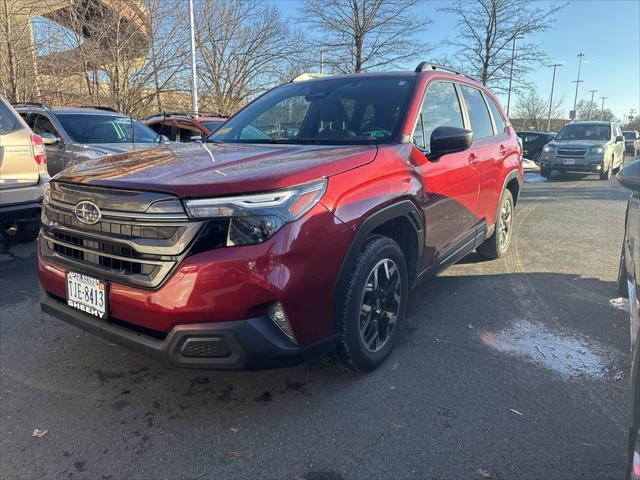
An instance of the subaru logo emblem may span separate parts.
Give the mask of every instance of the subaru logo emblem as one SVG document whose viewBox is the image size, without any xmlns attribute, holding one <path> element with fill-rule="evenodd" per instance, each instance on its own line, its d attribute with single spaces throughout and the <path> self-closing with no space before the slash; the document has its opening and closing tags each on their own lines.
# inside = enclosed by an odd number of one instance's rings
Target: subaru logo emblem
<svg viewBox="0 0 640 480">
<path fill-rule="evenodd" d="M 101 212 L 98 206 L 92 202 L 88 201 L 82 201 L 76 204 L 74 211 L 76 217 L 80 222 L 91 225 L 96 224 L 100 220 L 101 216 Z"/>
</svg>

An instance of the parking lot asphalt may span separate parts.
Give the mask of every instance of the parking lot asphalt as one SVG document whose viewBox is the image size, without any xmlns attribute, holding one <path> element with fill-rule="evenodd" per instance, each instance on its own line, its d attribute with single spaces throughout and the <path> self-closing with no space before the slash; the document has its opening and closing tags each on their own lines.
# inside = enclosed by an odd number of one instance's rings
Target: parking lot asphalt
<svg viewBox="0 0 640 480">
<path fill-rule="evenodd" d="M 629 338 L 627 313 L 608 304 L 617 295 L 615 286 L 627 194 L 615 181 L 600 181 L 597 176 L 565 175 L 547 180 L 530 173 L 516 210 L 516 235 L 509 255 L 489 263 L 471 254 L 462 263 L 413 290 L 400 341 L 384 366 L 372 373 L 358 376 L 323 358 L 292 368 L 258 372 L 221 372 L 169 369 L 39 312 L 34 245 L 0 246 L 0 261 L 0 478 L 77 478 L 118 479 L 178 478 L 185 479 L 242 478 L 325 480 L 391 478 L 442 478 L 621 479 L 625 470 L 629 401 Z M 35 428 L 49 431 L 40 438 L 31 436 Z"/>
</svg>

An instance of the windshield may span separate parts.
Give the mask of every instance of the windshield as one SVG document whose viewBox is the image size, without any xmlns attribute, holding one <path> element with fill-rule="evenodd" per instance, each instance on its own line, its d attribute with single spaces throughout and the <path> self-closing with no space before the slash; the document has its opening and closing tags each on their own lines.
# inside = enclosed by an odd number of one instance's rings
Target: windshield
<svg viewBox="0 0 640 480">
<path fill-rule="evenodd" d="M 261 97 L 230 119 L 218 130 L 208 138 L 212 141 L 239 143 L 295 143 L 350 144 L 382 143 L 391 141 L 397 135 L 414 83 L 414 76 L 389 76 L 385 77 L 340 78 L 319 80 L 301 83 L 289 83 L 275 89 Z"/>
<path fill-rule="evenodd" d="M 564 141 L 578 140 L 595 141 L 609 141 L 611 133 L 610 133 L 610 125 L 593 124 L 573 124 L 564 126 L 554 139 Z"/>
<path fill-rule="evenodd" d="M 627 132 L 623 132 L 624 138 L 628 140 L 635 140 L 636 138 L 636 132 L 632 131 L 625 131 Z"/>
<path fill-rule="evenodd" d="M 152 143 L 158 141 L 158 135 L 148 127 L 136 120 L 132 120 L 128 117 L 96 114 L 58 114 L 57 117 L 64 129 L 74 142 L 84 144 L 129 143 L 133 143 L 132 125 L 135 132 L 135 143 Z"/>
<path fill-rule="evenodd" d="M 219 120 L 215 121 L 211 120 L 213 121 L 202 121 L 201 123 L 212 132 L 213 132 L 219 128 L 224 122 L 223 120 Z"/>
</svg>

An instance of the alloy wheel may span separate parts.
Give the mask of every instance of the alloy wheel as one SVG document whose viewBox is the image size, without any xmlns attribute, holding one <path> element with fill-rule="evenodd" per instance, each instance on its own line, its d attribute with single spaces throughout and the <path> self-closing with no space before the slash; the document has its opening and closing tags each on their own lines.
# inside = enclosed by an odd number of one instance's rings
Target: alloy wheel
<svg viewBox="0 0 640 480">
<path fill-rule="evenodd" d="M 499 236 L 498 240 L 500 249 L 504 250 L 508 244 L 510 239 L 513 216 L 513 207 L 512 203 L 508 197 L 502 207 L 498 224 L 498 230 Z"/>
<path fill-rule="evenodd" d="M 379 261 L 371 270 L 366 281 L 361 303 L 361 307 L 359 319 L 359 327 L 360 339 L 365 349 L 370 352 L 380 351 L 388 342 L 397 322 L 401 304 L 401 281 L 400 272 L 395 262 L 388 257 Z"/>
</svg>

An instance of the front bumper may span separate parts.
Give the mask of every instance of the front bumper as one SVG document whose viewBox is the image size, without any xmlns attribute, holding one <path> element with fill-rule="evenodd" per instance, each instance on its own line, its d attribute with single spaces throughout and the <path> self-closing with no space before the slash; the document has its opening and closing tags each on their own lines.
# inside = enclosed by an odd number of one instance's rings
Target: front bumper
<svg viewBox="0 0 640 480">
<path fill-rule="evenodd" d="M 42 311 L 102 338 L 143 354 L 167 365 L 177 367 L 240 370 L 257 370 L 292 365 L 321 354 L 331 351 L 337 344 L 337 336 L 332 336 L 305 347 L 295 346 L 286 340 L 267 317 L 258 317 L 245 320 L 211 323 L 202 323 L 178 325 L 172 328 L 164 337 L 150 334 L 133 325 L 113 319 L 104 321 L 66 305 L 64 300 L 49 294 L 40 286 L 40 298 Z"/>
<path fill-rule="evenodd" d="M 603 171 L 604 165 L 603 159 L 597 159 L 591 160 L 587 158 L 576 160 L 574 164 L 564 164 L 564 158 L 547 157 L 540 160 L 540 166 L 542 168 L 556 170 L 560 171 L 592 173 L 599 173 Z"/>
</svg>

